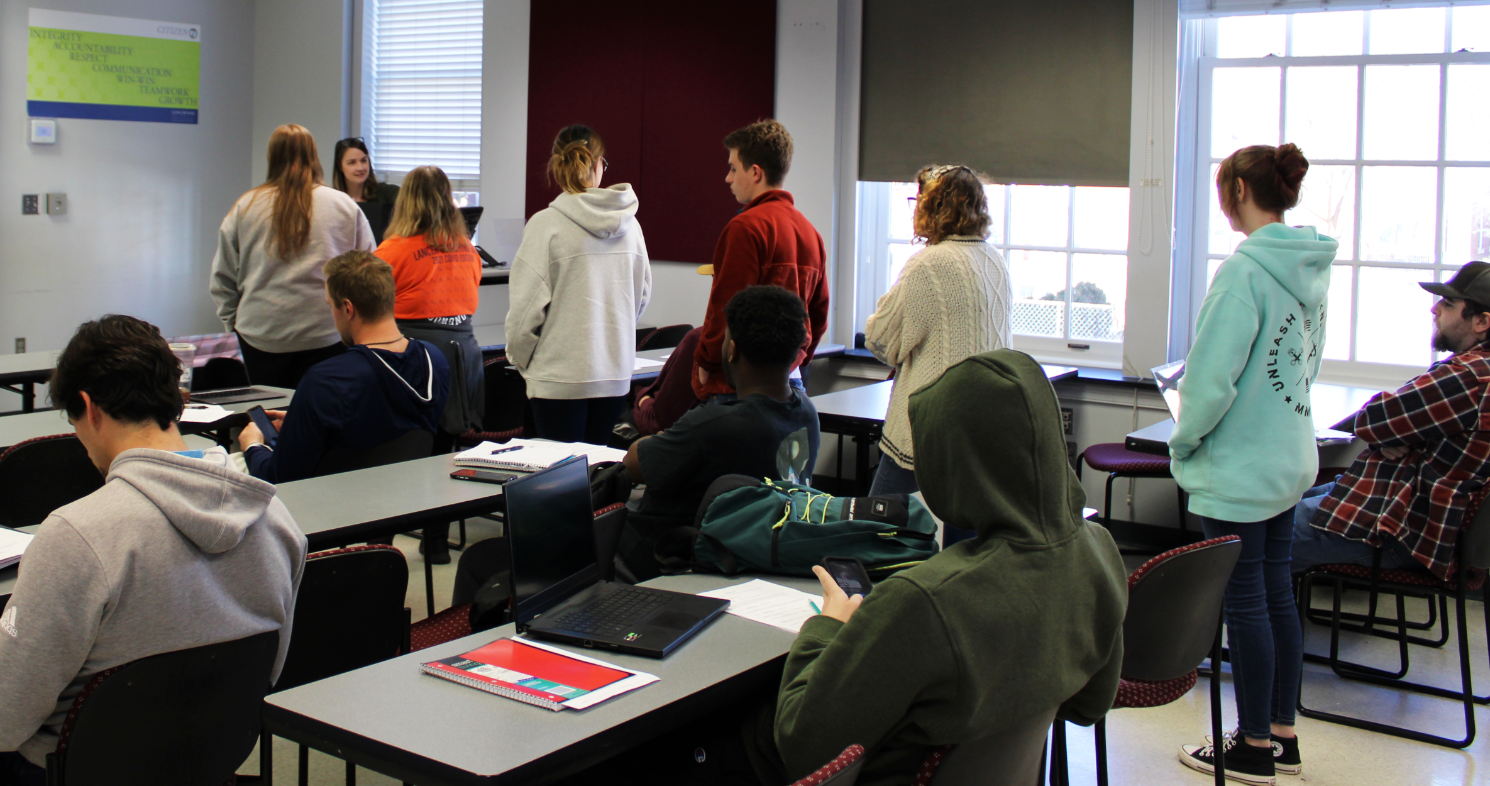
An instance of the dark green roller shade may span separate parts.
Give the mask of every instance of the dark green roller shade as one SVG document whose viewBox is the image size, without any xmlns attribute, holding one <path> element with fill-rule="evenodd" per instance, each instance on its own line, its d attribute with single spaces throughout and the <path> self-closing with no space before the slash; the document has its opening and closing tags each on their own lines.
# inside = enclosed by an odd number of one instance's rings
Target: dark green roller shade
<svg viewBox="0 0 1490 786">
<path fill-rule="evenodd" d="M 964 163 L 984 172 L 996 183 L 1128 186 L 1134 0 L 864 0 L 861 100 L 860 180 L 909 181 L 927 163 Z"/>
</svg>

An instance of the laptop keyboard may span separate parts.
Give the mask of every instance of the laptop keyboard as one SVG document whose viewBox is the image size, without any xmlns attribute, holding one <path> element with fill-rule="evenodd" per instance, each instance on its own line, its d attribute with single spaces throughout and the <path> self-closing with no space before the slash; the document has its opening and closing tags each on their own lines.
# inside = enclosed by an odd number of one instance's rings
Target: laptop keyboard
<svg viewBox="0 0 1490 786">
<path fill-rule="evenodd" d="M 619 588 L 604 594 L 601 598 L 569 612 L 554 621 L 555 626 L 571 631 L 597 636 L 622 635 L 626 628 L 650 612 L 670 601 L 669 596 L 628 588 Z"/>
<path fill-rule="evenodd" d="M 219 390 L 192 394 L 192 399 L 211 402 L 218 399 L 245 394 L 250 394 L 258 392 L 255 388 L 249 387 L 244 388 L 236 388 Z"/>
</svg>

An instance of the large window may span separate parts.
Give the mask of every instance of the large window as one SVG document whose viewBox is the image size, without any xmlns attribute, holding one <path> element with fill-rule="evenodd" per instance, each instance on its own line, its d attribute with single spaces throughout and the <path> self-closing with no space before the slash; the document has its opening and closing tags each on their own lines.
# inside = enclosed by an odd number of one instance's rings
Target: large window
<svg viewBox="0 0 1490 786">
<path fill-rule="evenodd" d="M 438 165 L 452 181 L 457 200 L 466 205 L 477 204 L 480 170 L 483 3 L 479 0 L 368 0 L 369 30 L 370 132 L 365 135 L 381 178 L 398 182 L 407 171 L 422 165 Z"/>
<path fill-rule="evenodd" d="M 1490 33 L 1490 6 L 1333 12 L 1222 18 L 1200 24 L 1205 56 L 1199 62 L 1195 175 L 1191 325 L 1214 270 L 1241 239 L 1221 214 L 1213 181 L 1218 163 L 1236 149 L 1253 144 L 1296 143 L 1311 162 L 1298 207 L 1285 216 L 1285 223 L 1311 225 L 1340 242 L 1328 299 L 1326 374 L 1399 380 L 1418 372 L 1431 361 L 1429 309 L 1433 300 L 1416 282 L 1447 278 L 1464 263 L 1490 255 L 1490 77 Z"/>
<path fill-rule="evenodd" d="M 1017 346 L 1035 354 L 1097 364 L 1120 363 L 1124 327 L 1127 279 L 1128 189 L 1055 186 L 991 185 L 985 187 L 992 224 L 989 240 L 1009 264 L 1014 300 L 1012 318 Z M 861 247 L 865 256 L 860 268 L 859 325 L 874 311 L 874 303 L 895 282 L 907 260 L 923 246 L 913 239 L 911 199 L 917 194 L 915 183 L 863 183 L 859 185 Z"/>
</svg>

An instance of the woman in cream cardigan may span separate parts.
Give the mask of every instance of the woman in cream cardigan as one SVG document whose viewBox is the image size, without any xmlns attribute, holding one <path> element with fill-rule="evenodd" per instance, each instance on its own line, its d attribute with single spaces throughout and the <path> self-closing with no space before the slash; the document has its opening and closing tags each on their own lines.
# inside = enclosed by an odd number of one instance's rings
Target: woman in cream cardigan
<svg viewBox="0 0 1490 786">
<path fill-rule="evenodd" d="M 866 324 L 866 344 L 873 354 L 895 370 L 895 381 L 880 445 L 883 456 L 871 488 L 871 495 L 909 493 L 917 490 L 907 403 L 911 394 L 966 357 L 1010 346 L 1011 338 L 1011 286 L 1006 261 L 986 240 L 991 222 L 980 176 L 964 165 L 924 167 L 917 175 L 919 190 L 914 213 L 914 235 L 927 245 L 907 261 L 898 280 L 880 300 Z"/>
</svg>

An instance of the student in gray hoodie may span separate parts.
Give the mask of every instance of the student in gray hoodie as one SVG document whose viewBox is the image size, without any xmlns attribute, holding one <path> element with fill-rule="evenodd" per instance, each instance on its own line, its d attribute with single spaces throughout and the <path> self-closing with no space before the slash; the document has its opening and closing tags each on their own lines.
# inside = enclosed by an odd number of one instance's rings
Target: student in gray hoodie
<svg viewBox="0 0 1490 786">
<path fill-rule="evenodd" d="M 189 450 L 175 426 L 183 406 L 176 385 L 181 368 L 156 327 L 129 316 L 110 315 L 81 326 L 59 358 L 51 384 L 51 397 L 66 413 L 94 465 L 107 477 L 103 488 L 52 513 L 39 529 L 24 556 L 14 594 L 0 617 L 0 784 L 44 782 L 44 758 L 57 747 L 59 727 L 79 690 L 98 672 L 149 656 L 280 630 L 279 651 L 270 680 L 277 679 L 289 644 L 292 613 L 308 542 L 271 486 L 234 469 L 224 449 Z"/>
<path fill-rule="evenodd" d="M 601 138 L 585 125 L 572 125 L 559 132 L 549 164 L 549 174 L 564 191 L 528 221 L 510 276 L 510 306 L 505 325 L 508 359 L 524 376 L 539 438 L 605 444 L 625 405 L 634 367 L 636 324 L 646 306 L 651 290 L 650 266 L 642 230 L 635 220 L 638 199 L 629 184 L 599 187 L 607 165 Z"/>
</svg>

